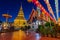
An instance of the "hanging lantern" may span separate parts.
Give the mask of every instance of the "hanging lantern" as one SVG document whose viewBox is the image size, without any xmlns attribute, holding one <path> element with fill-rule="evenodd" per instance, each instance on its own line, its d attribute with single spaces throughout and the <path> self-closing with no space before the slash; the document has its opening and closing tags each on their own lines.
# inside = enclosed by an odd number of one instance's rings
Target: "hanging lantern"
<svg viewBox="0 0 60 40">
<path fill-rule="evenodd" d="M 28 2 L 32 2 L 32 0 L 27 0 Z"/>
</svg>

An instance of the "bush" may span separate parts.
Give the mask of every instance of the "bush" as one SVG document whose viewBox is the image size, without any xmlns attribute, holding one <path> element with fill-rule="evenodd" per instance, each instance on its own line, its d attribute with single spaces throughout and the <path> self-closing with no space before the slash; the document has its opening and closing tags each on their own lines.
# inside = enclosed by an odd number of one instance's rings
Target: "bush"
<svg viewBox="0 0 60 40">
<path fill-rule="evenodd" d="M 11 31 L 14 31 L 14 26 L 12 26 L 8 29 Z"/>
</svg>

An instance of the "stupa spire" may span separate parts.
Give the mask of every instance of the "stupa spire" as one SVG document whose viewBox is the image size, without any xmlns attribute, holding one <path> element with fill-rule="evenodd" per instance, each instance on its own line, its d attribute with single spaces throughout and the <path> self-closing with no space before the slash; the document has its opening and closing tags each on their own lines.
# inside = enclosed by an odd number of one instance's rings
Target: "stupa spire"
<svg viewBox="0 0 60 40">
<path fill-rule="evenodd" d="M 21 5 L 20 10 L 22 10 L 22 2 Z"/>
<path fill-rule="evenodd" d="M 27 21 L 25 19 L 23 10 L 22 5 L 23 4 L 21 4 L 18 14 L 15 20 L 14 21 L 14 26 L 19 27 L 23 27 L 27 25 Z"/>
<path fill-rule="evenodd" d="M 22 2 L 19 10 L 18 16 L 23 16 L 24 17 L 23 9 L 22 6 Z"/>
</svg>

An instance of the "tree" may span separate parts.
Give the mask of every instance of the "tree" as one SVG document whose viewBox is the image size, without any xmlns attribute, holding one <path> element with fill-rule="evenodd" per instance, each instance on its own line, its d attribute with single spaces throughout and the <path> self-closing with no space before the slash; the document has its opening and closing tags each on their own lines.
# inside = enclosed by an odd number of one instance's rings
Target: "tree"
<svg viewBox="0 0 60 40">
<path fill-rule="evenodd" d="M 50 23 L 51 22 L 46 22 L 45 24 L 46 30 L 45 28 L 47 36 L 52 33 L 51 32 L 52 27 Z"/>
<path fill-rule="evenodd" d="M 54 26 L 54 22 L 51 21 L 51 26 Z"/>
<path fill-rule="evenodd" d="M 28 26 L 28 30 L 29 29 L 32 27 Z"/>
<path fill-rule="evenodd" d="M 49 26 L 50 28 L 50 23 L 48 22 L 46 22 L 45 25 L 47 28 Z"/>
<path fill-rule="evenodd" d="M 0 22 L 1 23 L 2 23 L 1 19 Z"/>
</svg>

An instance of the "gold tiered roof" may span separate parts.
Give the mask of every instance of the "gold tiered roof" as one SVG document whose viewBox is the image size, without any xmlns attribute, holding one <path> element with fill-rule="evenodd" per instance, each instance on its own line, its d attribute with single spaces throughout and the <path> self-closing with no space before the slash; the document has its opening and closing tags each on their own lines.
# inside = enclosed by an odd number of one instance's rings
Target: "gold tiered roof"
<svg viewBox="0 0 60 40">
<path fill-rule="evenodd" d="M 19 27 L 23 27 L 27 25 L 27 21 L 25 20 L 24 15 L 22 8 L 22 5 L 17 16 L 15 20 L 14 21 L 14 26 Z"/>
<path fill-rule="evenodd" d="M 18 19 L 25 20 L 24 15 L 22 8 L 22 5 L 21 7 L 17 17 L 15 18 Z"/>
</svg>

